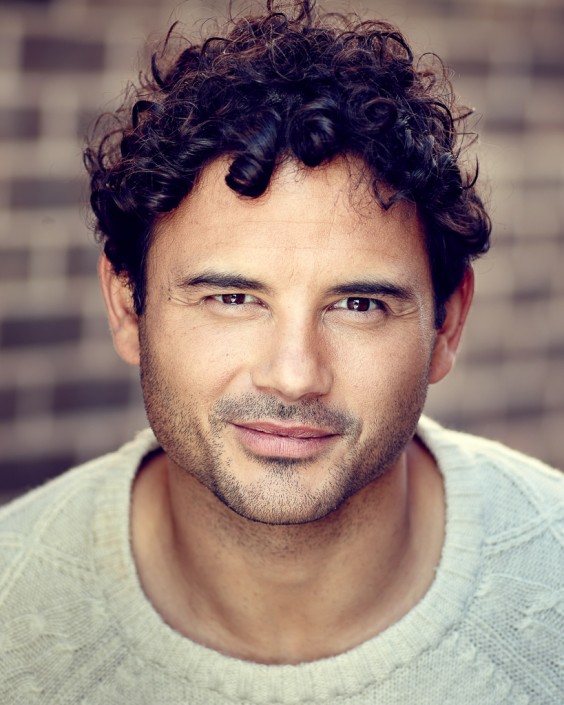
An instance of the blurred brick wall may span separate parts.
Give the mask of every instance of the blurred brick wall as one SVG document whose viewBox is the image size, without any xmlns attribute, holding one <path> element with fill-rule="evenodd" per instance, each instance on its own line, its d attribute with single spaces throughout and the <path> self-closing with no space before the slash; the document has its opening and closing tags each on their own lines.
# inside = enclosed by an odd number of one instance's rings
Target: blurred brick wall
<svg viewBox="0 0 564 705">
<path fill-rule="evenodd" d="M 112 348 L 94 273 L 97 250 L 87 226 L 86 187 L 81 164 L 82 137 L 94 116 L 106 109 L 136 74 L 146 38 L 160 35 L 176 17 L 190 25 L 195 19 L 225 13 L 226 2 L 150 0 L 22 0 L 0 1 L 0 496 L 8 497 L 78 462 L 116 447 L 145 423 L 136 373 L 119 361 Z M 564 5 L 558 0 L 390 0 L 377 3 L 367 0 L 349 7 L 396 21 L 405 30 L 419 52 L 435 50 L 453 69 L 456 91 L 482 114 L 480 156 L 494 221 L 494 247 L 477 269 L 477 294 L 456 372 L 431 391 L 428 411 L 448 424 L 498 438 L 563 468 L 564 462 Z M 325 7 L 343 9 L 345 3 L 327 2 Z"/>
</svg>

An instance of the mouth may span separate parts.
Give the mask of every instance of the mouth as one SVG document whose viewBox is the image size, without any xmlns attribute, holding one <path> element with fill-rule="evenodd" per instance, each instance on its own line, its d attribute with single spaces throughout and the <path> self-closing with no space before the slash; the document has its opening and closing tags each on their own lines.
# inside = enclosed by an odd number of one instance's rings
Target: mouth
<svg viewBox="0 0 564 705">
<path fill-rule="evenodd" d="M 255 455 L 266 457 L 289 458 L 309 458 L 319 453 L 335 440 L 339 435 L 328 429 L 303 425 L 288 425 L 279 423 L 258 421 L 256 422 L 232 423 L 239 441 L 245 449 Z"/>
</svg>

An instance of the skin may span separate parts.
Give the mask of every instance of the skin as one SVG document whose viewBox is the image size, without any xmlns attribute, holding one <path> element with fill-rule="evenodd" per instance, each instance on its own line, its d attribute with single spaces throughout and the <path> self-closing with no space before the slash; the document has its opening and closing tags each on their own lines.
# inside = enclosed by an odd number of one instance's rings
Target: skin
<svg viewBox="0 0 564 705">
<path fill-rule="evenodd" d="M 420 223 L 414 207 L 403 203 L 386 212 L 375 203 L 359 163 L 341 158 L 313 171 L 288 163 L 278 169 L 266 194 L 254 200 L 239 197 L 223 182 L 228 164 L 221 159 L 208 166 L 192 194 L 158 225 L 148 259 L 146 308 L 140 320 L 134 313 L 128 283 L 116 277 L 103 257 L 99 271 L 117 351 L 128 363 L 139 364 L 148 418 L 164 451 L 150 459 L 137 475 L 132 502 L 132 543 L 141 583 L 153 605 L 174 629 L 202 644 L 239 658 L 268 663 L 298 663 L 343 652 L 385 629 L 415 605 L 430 587 L 445 534 L 443 484 L 433 458 L 414 436 L 428 384 L 441 380 L 451 368 L 473 292 L 471 271 L 448 302 L 445 324 L 435 330 L 433 292 Z"/>
</svg>

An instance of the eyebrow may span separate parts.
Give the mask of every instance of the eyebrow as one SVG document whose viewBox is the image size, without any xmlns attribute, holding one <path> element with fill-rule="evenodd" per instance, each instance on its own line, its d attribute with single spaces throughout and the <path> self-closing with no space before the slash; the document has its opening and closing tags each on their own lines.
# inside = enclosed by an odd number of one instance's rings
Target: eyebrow
<svg viewBox="0 0 564 705">
<path fill-rule="evenodd" d="M 194 276 L 183 278 L 176 282 L 176 286 L 183 289 L 205 287 L 229 290 L 233 289 L 257 291 L 263 293 L 271 293 L 270 287 L 258 280 L 227 272 L 218 272 L 214 270 L 206 270 Z"/>
<path fill-rule="evenodd" d="M 413 302 L 417 299 L 414 292 L 410 287 L 392 283 L 385 280 L 367 280 L 366 279 L 339 284 L 331 288 L 328 293 L 335 296 L 354 296 L 363 295 L 371 297 L 376 296 L 391 298 L 406 302 Z"/>
<path fill-rule="evenodd" d="M 177 287 L 184 289 L 204 287 L 228 290 L 250 290 L 268 294 L 272 293 L 272 289 L 264 283 L 259 280 L 242 276 L 235 273 L 206 270 L 193 276 L 179 279 L 176 283 Z M 362 279 L 338 284 L 328 290 L 327 294 L 331 296 L 357 296 L 362 295 L 371 297 L 378 296 L 396 299 L 400 301 L 411 302 L 416 301 L 416 295 L 410 287 L 392 283 L 386 280 L 376 280 Z"/>
</svg>

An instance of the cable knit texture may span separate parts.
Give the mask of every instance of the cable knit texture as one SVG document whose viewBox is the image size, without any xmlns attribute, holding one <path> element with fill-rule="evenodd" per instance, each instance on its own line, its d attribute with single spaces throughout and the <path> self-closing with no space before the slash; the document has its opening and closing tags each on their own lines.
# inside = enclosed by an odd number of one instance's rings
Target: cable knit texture
<svg viewBox="0 0 564 705">
<path fill-rule="evenodd" d="M 446 430 L 423 418 L 418 433 L 436 458 L 445 480 L 447 507 L 446 538 L 435 579 L 425 597 L 404 618 L 374 638 L 339 656 L 299 665 L 269 666 L 241 661 L 210 650 L 184 638 L 164 624 L 145 597 L 138 581 L 130 546 L 129 513 L 131 484 L 141 460 L 157 444 L 149 429 L 118 451 L 72 470 L 0 511 L 0 702 L 12 705 L 212 705 L 235 703 L 250 705 L 295 705 L 308 703 L 406 705 L 563 705 L 564 696 L 564 478 L 558 472 L 498 444 Z"/>
</svg>

